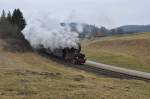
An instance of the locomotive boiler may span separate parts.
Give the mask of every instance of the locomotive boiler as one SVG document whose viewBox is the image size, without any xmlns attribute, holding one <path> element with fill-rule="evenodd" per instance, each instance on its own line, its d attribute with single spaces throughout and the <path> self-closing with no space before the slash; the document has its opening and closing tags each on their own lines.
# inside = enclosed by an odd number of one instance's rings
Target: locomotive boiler
<svg viewBox="0 0 150 99">
<path fill-rule="evenodd" d="M 81 51 L 81 46 L 82 45 L 78 44 L 78 48 L 70 48 L 56 49 L 52 51 L 49 49 L 43 49 L 47 52 L 45 53 L 51 54 L 60 58 L 64 60 L 65 62 L 75 64 L 81 65 L 85 63 L 86 61 L 85 54 L 82 54 Z"/>
</svg>

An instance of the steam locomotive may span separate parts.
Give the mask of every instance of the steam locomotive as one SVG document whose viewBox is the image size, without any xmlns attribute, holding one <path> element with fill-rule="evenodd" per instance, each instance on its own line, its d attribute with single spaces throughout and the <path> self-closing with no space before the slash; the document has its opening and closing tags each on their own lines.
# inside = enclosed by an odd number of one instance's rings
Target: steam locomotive
<svg viewBox="0 0 150 99">
<path fill-rule="evenodd" d="M 79 65 L 83 65 L 86 61 L 85 54 L 82 54 L 81 51 L 81 45 L 79 44 L 77 45 L 79 46 L 78 49 L 74 48 L 68 48 L 60 49 L 56 49 L 53 51 L 52 51 L 49 49 L 43 49 L 47 52 L 45 53 L 51 54 L 62 59 L 68 63 L 76 64 Z"/>
</svg>

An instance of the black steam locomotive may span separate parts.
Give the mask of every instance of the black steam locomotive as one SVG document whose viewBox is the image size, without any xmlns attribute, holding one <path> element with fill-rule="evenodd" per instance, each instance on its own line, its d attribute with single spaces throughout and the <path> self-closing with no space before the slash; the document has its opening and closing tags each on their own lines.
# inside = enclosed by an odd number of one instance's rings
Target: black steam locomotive
<svg viewBox="0 0 150 99">
<path fill-rule="evenodd" d="M 85 63 L 86 62 L 85 55 L 81 53 L 81 46 L 80 43 L 78 49 L 72 48 L 57 49 L 56 49 L 53 51 L 52 51 L 49 49 L 43 49 L 49 54 L 51 54 L 60 58 L 64 60 L 69 63 L 81 65 Z"/>
</svg>

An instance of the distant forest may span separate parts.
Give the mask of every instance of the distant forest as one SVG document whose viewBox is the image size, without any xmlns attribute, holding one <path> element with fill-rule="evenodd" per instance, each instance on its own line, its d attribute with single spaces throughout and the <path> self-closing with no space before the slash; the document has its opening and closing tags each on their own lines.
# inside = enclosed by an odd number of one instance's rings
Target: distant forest
<svg viewBox="0 0 150 99">
<path fill-rule="evenodd" d="M 131 34 L 135 33 L 146 32 L 150 32 L 150 25 L 128 25 L 115 28 L 111 29 L 107 29 L 106 27 L 102 26 L 103 27 L 98 27 L 94 25 L 87 24 L 81 23 L 77 23 L 73 22 L 71 23 L 61 23 L 62 26 L 68 25 L 70 26 L 72 31 L 78 32 L 80 37 L 82 38 L 86 38 L 101 37 L 115 35 Z M 82 28 L 82 32 L 79 28 L 79 27 Z"/>
</svg>

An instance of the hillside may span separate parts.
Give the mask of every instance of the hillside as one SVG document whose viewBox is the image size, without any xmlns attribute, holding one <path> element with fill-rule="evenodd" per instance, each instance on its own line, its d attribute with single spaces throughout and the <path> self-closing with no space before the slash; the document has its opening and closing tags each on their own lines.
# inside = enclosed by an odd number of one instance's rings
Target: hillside
<svg viewBox="0 0 150 99">
<path fill-rule="evenodd" d="M 119 27 L 120 28 L 126 33 L 136 33 L 139 32 L 137 33 L 142 32 L 150 32 L 150 25 L 128 25 Z"/>
<path fill-rule="evenodd" d="M 126 26 L 122 26 L 108 30 L 109 31 L 105 33 L 109 36 L 110 34 L 110 36 L 112 35 L 116 35 L 120 34 L 118 35 L 124 34 L 122 35 L 127 34 L 132 34 L 137 33 L 150 32 L 150 25 L 124 25 Z"/>
<path fill-rule="evenodd" d="M 128 68 L 145 71 L 150 72 L 150 33 L 141 33 L 137 34 L 129 35 L 120 36 L 122 35 L 118 36 L 106 37 L 92 41 L 93 42 L 85 43 L 83 45 L 83 51 L 85 52 L 89 59 L 96 61 L 98 61 L 102 63 L 114 65 L 122 67 Z"/>
<path fill-rule="evenodd" d="M 15 42 L 17 41 L 13 39 L 2 40 L 1 38 L 0 43 L 0 80 L 1 78 L 0 85 L 0 98 L 3 99 L 105 99 L 110 98 L 117 99 L 115 98 L 124 99 L 138 99 L 136 98 L 143 99 L 149 99 L 150 95 L 150 83 L 148 82 L 136 80 L 129 80 L 125 79 L 111 78 L 103 76 L 97 76 L 91 73 L 89 73 L 69 67 L 67 67 L 64 65 L 59 63 L 54 59 L 42 56 L 37 53 L 30 50 L 19 51 L 19 53 L 16 49 L 16 47 L 21 46 L 19 45 L 15 46 L 11 45 L 13 49 L 10 50 L 10 43 L 7 41 Z"/>
</svg>

